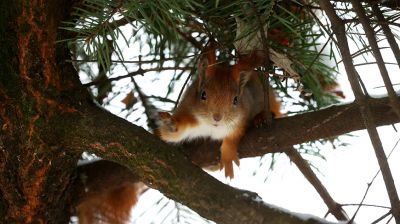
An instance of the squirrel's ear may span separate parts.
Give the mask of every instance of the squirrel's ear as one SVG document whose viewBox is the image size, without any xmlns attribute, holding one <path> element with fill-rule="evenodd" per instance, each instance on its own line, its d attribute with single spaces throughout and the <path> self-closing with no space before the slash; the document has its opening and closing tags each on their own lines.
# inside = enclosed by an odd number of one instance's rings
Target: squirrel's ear
<svg viewBox="0 0 400 224">
<path fill-rule="evenodd" d="M 253 75 L 254 71 L 242 71 L 238 74 L 240 74 L 239 81 L 239 87 L 242 88 L 243 88 L 250 79 L 251 76 Z"/>
<path fill-rule="evenodd" d="M 198 67 L 198 73 L 200 81 L 199 84 L 201 84 L 205 81 L 207 77 L 213 76 L 215 73 L 216 67 L 215 69 L 216 63 L 215 46 L 214 42 L 210 42 L 208 46 L 203 50 L 203 53 L 199 60 Z"/>
<path fill-rule="evenodd" d="M 244 88 L 244 87 L 247 83 L 251 77 L 254 73 L 254 71 L 241 71 L 240 70 L 239 75 L 237 78 L 238 86 L 239 86 L 239 90 L 240 94 L 241 94 Z"/>
<path fill-rule="evenodd" d="M 201 89 L 204 85 L 204 83 L 208 75 L 207 76 L 208 70 L 207 72 L 208 65 L 208 61 L 205 57 L 201 57 L 199 60 L 198 67 L 198 77 L 199 81 L 198 84 L 199 84 L 198 88 Z"/>
</svg>

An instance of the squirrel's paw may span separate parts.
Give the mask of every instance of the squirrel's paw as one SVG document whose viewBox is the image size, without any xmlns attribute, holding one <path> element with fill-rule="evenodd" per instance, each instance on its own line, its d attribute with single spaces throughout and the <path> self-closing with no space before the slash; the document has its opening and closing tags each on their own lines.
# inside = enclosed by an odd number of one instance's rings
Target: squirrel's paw
<svg viewBox="0 0 400 224">
<path fill-rule="evenodd" d="M 257 128 L 261 127 L 265 124 L 267 120 L 267 116 L 265 112 L 261 112 L 259 113 L 254 117 L 253 122 L 254 126 Z"/>
<path fill-rule="evenodd" d="M 170 132 L 177 132 L 177 128 L 174 120 L 171 114 L 167 112 L 159 112 L 160 122 L 160 128 L 163 128 L 169 131 Z"/>
<path fill-rule="evenodd" d="M 240 164 L 240 163 L 239 159 L 236 154 L 234 155 L 221 155 L 220 166 L 221 171 L 224 167 L 225 173 L 225 177 L 229 177 L 230 179 L 234 178 L 233 163 L 234 162 L 238 167 Z"/>
<path fill-rule="evenodd" d="M 159 112 L 160 123 L 158 129 L 156 130 L 156 134 L 163 140 L 169 142 L 175 142 L 179 141 L 179 135 L 177 125 L 172 115 L 167 112 Z"/>
</svg>

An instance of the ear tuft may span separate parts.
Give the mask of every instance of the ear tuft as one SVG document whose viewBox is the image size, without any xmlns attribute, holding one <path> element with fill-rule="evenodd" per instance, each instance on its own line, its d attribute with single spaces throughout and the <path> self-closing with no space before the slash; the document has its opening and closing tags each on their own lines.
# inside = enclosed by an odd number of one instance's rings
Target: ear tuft
<svg viewBox="0 0 400 224">
<path fill-rule="evenodd" d="M 198 67 L 198 73 L 200 81 L 199 84 L 202 85 L 206 79 L 206 78 L 211 76 L 215 74 L 216 58 L 215 52 L 216 48 L 215 47 L 215 43 L 211 40 L 208 45 L 203 49 L 202 54 L 202 55 L 199 60 Z"/>
<path fill-rule="evenodd" d="M 244 88 L 244 87 L 250 79 L 251 77 L 254 73 L 254 71 L 240 71 L 239 74 L 239 79 L 238 79 L 240 94 L 241 94 Z"/>
</svg>

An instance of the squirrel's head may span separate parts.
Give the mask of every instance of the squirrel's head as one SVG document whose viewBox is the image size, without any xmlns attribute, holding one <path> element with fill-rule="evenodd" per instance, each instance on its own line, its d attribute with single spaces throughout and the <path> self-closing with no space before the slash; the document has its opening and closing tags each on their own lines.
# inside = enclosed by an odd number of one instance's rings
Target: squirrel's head
<svg viewBox="0 0 400 224">
<path fill-rule="evenodd" d="M 215 55 L 213 52 L 214 57 L 208 56 L 207 59 L 202 58 L 199 63 L 198 68 L 198 83 L 196 95 L 197 95 L 196 105 L 193 105 L 196 109 L 195 113 L 197 118 L 202 120 L 215 126 L 224 125 L 233 125 L 243 119 L 243 116 L 247 116 L 249 109 L 249 101 L 250 99 L 243 97 L 245 86 L 250 77 L 254 72 L 251 70 L 245 70 L 238 64 L 232 66 L 221 64 L 216 64 Z"/>
</svg>

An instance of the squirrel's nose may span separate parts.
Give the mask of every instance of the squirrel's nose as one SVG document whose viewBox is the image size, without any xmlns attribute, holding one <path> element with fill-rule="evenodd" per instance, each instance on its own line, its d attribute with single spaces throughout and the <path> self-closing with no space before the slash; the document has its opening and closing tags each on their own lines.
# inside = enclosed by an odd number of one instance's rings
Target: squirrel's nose
<svg viewBox="0 0 400 224">
<path fill-rule="evenodd" d="M 218 113 L 217 114 L 213 114 L 213 119 L 217 122 L 221 120 L 222 119 L 222 115 Z"/>
</svg>

